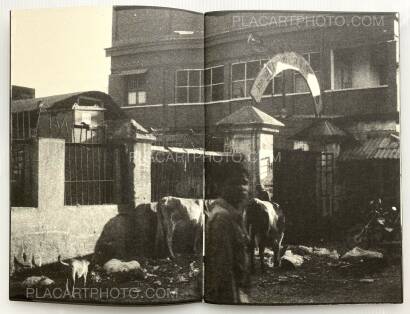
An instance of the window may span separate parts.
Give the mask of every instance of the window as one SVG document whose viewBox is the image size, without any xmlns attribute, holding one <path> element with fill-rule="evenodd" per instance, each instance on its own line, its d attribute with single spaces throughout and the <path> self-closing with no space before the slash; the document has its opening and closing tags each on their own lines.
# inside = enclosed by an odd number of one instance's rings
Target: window
<svg viewBox="0 0 410 314">
<path fill-rule="evenodd" d="M 137 75 L 129 76 L 128 79 L 127 93 L 128 97 L 128 105 L 134 105 L 145 104 L 147 100 L 146 97 L 146 83 L 145 74 L 139 74 Z"/>
<path fill-rule="evenodd" d="M 309 53 L 302 54 L 302 55 L 312 68 L 319 82 L 320 70 L 320 53 L 318 52 L 311 52 Z M 301 74 L 295 71 L 294 76 L 294 92 L 296 93 L 309 92 L 309 88 L 305 80 Z"/>
<path fill-rule="evenodd" d="M 175 101 L 177 103 L 197 103 L 203 101 L 203 70 L 197 69 L 188 69 L 186 70 L 177 70 L 176 73 Z"/>
<path fill-rule="evenodd" d="M 231 76 L 232 80 L 231 87 L 231 97 L 234 98 L 250 97 L 250 91 L 255 80 L 260 71 L 268 60 L 263 59 L 261 60 L 256 60 L 245 62 L 235 63 L 231 65 Z M 272 83 L 271 81 L 264 92 L 264 95 L 272 95 Z"/>
<path fill-rule="evenodd" d="M 378 87 L 388 83 L 387 79 L 388 67 L 386 62 L 387 54 L 387 44 L 376 44 L 374 45 L 364 45 L 355 47 L 338 49 L 332 50 L 333 62 L 331 65 L 333 69 L 332 76 L 332 88 L 337 90 L 341 89 L 356 88 L 363 88 Z"/>
<path fill-rule="evenodd" d="M 334 67 L 335 71 L 334 78 L 334 87 L 337 89 L 344 89 L 353 87 L 353 63 L 354 49 L 341 49 L 334 51 Z"/>
<path fill-rule="evenodd" d="M 293 149 L 296 150 L 309 151 L 309 144 L 305 141 L 294 141 L 294 145 Z"/>
<path fill-rule="evenodd" d="M 220 66 L 217 66 L 205 69 L 204 75 L 205 83 L 205 101 L 209 102 L 210 101 L 216 101 L 224 99 L 224 65 Z"/>
<path fill-rule="evenodd" d="M 178 70 L 176 71 L 175 100 L 176 103 L 197 103 L 207 101 L 215 101 L 224 99 L 224 65 L 204 69 L 206 70 L 198 69 L 190 69 Z"/>
</svg>

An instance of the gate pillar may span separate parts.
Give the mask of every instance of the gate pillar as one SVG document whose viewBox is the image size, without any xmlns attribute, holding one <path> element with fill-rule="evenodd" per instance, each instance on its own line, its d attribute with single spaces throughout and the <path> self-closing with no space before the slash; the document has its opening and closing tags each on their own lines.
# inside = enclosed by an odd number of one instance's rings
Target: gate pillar
<svg viewBox="0 0 410 314">
<path fill-rule="evenodd" d="M 109 125 L 109 139 L 116 143 L 123 143 L 125 146 L 126 158 L 124 158 L 125 163 L 121 177 L 122 183 L 122 199 L 134 208 L 140 204 L 151 202 L 151 145 L 157 139 L 143 127 L 134 120 L 121 120 L 111 121 Z"/>
<path fill-rule="evenodd" d="M 34 190 L 34 200 L 39 209 L 61 209 L 64 205 L 65 164 L 65 139 L 45 138 L 39 138 L 34 145 L 33 168 L 34 176 L 33 180 Z"/>
<path fill-rule="evenodd" d="M 264 112 L 253 106 L 248 105 L 243 107 L 216 123 L 220 132 L 224 133 L 224 150 L 234 153 L 239 153 L 245 156 L 246 163 L 249 173 L 249 190 L 251 198 L 256 196 L 256 186 L 267 180 L 272 174 L 272 164 L 275 160 L 274 151 L 274 134 L 279 132 L 280 128 L 284 126 L 284 124 Z"/>
</svg>

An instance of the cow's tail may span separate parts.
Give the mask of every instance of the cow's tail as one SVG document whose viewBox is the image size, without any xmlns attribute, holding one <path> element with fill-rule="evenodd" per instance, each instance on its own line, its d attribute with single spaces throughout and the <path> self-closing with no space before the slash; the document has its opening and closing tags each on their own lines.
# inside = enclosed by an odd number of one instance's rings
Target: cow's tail
<svg viewBox="0 0 410 314">
<path fill-rule="evenodd" d="M 70 267 L 69 266 L 71 265 L 65 262 L 61 259 L 61 255 L 58 255 L 58 262 L 63 265 L 66 266 Z"/>
</svg>

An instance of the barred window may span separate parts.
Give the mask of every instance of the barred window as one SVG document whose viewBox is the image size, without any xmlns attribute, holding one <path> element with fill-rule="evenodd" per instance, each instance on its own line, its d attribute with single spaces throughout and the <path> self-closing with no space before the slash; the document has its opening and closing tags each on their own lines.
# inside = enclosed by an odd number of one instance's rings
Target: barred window
<svg viewBox="0 0 410 314">
<path fill-rule="evenodd" d="M 268 61 L 267 59 L 262 59 L 260 60 L 256 60 L 244 62 L 234 63 L 231 66 L 231 98 L 235 98 L 250 97 L 250 91 L 254 82 L 260 71 L 263 67 Z M 272 95 L 273 89 L 273 84 L 271 81 L 268 86 L 264 92 L 264 95 Z"/>
<path fill-rule="evenodd" d="M 146 81 L 145 74 L 139 74 L 137 75 L 133 75 L 128 77 L 127 87 L 128 105 L 135 105 L 144 104 L 147 102 L 146 87 Z"/>
<path fill-rule="evenodd" d="M 309 53 L 302 54 L 302 55 L 312 68 L 319 82 L 320 70 L 320 53 L 318 52 L 311 52 Z M 309 88 L 305 80 L 301 74 L 295 71 L 294 76 L 294 92 L 296 93 L 309 92 Z"/>
</svg>

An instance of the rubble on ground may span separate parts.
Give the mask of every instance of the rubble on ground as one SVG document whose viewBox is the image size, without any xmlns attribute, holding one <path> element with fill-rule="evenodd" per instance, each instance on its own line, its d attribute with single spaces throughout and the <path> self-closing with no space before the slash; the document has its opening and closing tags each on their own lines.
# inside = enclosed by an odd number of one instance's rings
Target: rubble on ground
<svg viewBox="0 0 410 314">
<path fill-rule="evenodd" d="M 301 255 L 293 254 L 291 250 L 286 250 L 285 254 L 282 256 L 281 261 L 281 268 L 286 269 L 295 269 L 299 267 L 303 264 L 304 260 L 304 259 Z"/>
<path fill-rule="evenodd" d="M 146 270 L 144 270 L 138 262 L 134 260 L 126 262 L 116 259 L 112 259 L 104 264 L 103 269 L 107 275 L 118 281 L 125 281 L 131 279 L 146 279 Z"/>
<path fill-rule="evenodd" d="M 334 260 L 338 260 L 340 258 L 340 254 L 336 250 L 332 250 L 332 251 L 326 248 L 316 247 L 311 247 L 303 245 L 299 245 L 295 246 L 292 246 L 292 250 L 297 254 L 305 256 L 311 255 L 315 255 L 321 257 L 328 257 Z"/>
<path fill-rule="evenodd" d="M 21 285 L 23 288 L 42 287 L 53 285 L 55 282 L 51 279 L 45 276 L 29 276 L 31 277 L 27 277 L 21 284 Z"/>
<path fill-rule="evenodd" d="M 372 278 L 362 278 L 364 279 L 360 279 L 359 282 L 368 283 L 372 283 L 376 280 Z"/>
<path fill-rule="evenodd" d="M 366 250 L 359 247 L 356 247 L 351 250 L 345 253 L 341 258 L 343 261 L 354 262 L 362 261 L 367 260 L 379 260 L 383 259 L 383 254 L 379 252 L 370 250 Z"/>
</svg>

